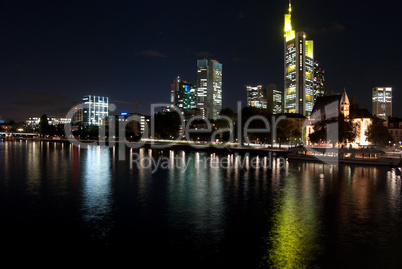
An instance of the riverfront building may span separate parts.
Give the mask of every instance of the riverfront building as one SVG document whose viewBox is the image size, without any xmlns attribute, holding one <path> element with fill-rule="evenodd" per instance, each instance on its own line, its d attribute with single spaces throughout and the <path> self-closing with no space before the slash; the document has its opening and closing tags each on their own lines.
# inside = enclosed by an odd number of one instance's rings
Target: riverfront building
<svg viewBox="0 0 402 269">
<path fill-rule="evenodd" d="M 222 64 L 215 60 L 207 60 L 197 60 L 197 108 L 198 114 L 204 118 L 213 119 L 217 118 L 222 108 Z"/>
<path fill-rule="evenodd" d="M 96 125 L 100 126 L 103 122 L 104 119 L 108 117 L 108 112 L 109 102 L 108 97 L 97 96 L 89 95 L 88 95 L 83 97 L 83 123 L 87 125 Z"/>
<path fill-rule="evenodd" d="M 132 113 L 122 112 L 119 116 L 114 118 L 120 122 L 127 122 L 127 126 L 133 131 L 134 135 L 138 136 L 142 135 L 146 132 L 149 127 L 150 121 L 150 116 L 143 115 L 138 113 Z M 125 130 L 120 130 L 123 134 Z M 134 121 L 134 117 L 136 118 Z M 126 127 L 125 124 L 124 127 Z M 106 123 L 109 124 L 111 123 Z M 118 124 L 120 123 L 115 123 Z"/>
<path fill-rule="evenodd" d="M 313 128 L 315 123 L 322 121 L 332 123 L 336 123 L 340 114 L 342 114 L 345 120 L 351 122 L 354 129 L 354 133 L 356 134 L 355 141 L 348 143 L 348 146 L 356 147 L 369 145 L 366 134 L 369 126 L 373 123 L 373 118 L 368 109 L 360 109 L 355 96 L 350 103 L 349 99 L 345 89 L 343 94 L 323 96 L 317 98 L 309 120 L 306 125 L 306 145 L 312 145 L 308 138 L 310 134 L 314 132 Z"/>
<path fill-rule="evenodd" d="M 315 99 L 314 92 L 314 45 L 312 40 L 307 40 L 306 32 L 296 32 L 292 29 L 291 18 L 291 5 L 289 2 L 289 13 L 285 14 L 284 55 L 284 113 L 299 113 L 305 116 L 309 116 L 311 114 L 314 104 Z"/>
<path fill-rule="evenodd" d="M 388 120 L 388 117 L 392 117 L 392 88 L 390 87 L 376 87 L 372 89 L 372 111 L 373 115 L 378 117 L 379 118 L 384 120 Z"/>
<path fill-rule="evenodd" d="M 59 125 L 63 125 L 71 122 L 71 119 L 65 118 L 61 118 L 53 116 L 49 116 L 47 117 L 48 123 L 49 125 L 53 125 L 55 126 Z M 41 117 L 30 117 L 29 119 L 25 121 L 25 126 L 30 127 L 34 130 L 38 128 L 39 128 L 40 122 Z"/>
</svg>

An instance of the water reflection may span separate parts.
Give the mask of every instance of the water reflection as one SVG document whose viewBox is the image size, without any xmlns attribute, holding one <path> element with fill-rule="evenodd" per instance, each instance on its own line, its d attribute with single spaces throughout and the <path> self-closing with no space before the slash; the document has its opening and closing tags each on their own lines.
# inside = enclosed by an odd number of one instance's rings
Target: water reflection
<svg viewBox="0 0 402 269">
<path fill-rule="evenodd" d="M 82 151 L 84 162 L 83 167 L 83 194 L 82 192 L 83 200 L 82 215 L 84 220 L 90 227 L 94 229 L 93 237 L 106 237 L 112 228 L 111 225 L 110 215 L 112 210 L 113 202 L 112 197 L 111 174 L 111 165 L 109 152 L 109 148 L 98 146 L 91 146 Z"/>
<path fill-rule="evenodd" d="M 65 183 L 69 182 L 69 179 L 65 175 L 69 174 L 70 170 L 70 164 L 68 156 L 68 152 L 64 151 L 63 144 L 46 142 L 47 143 L 39 142 L 33 142 L 31 143 L 23 143 L 24 147 L 20 146 L 20 150 L 24 150 L 19 154 L 25 157 L 20 163 L 26 165 L 26 182 L 27 190 L 31 195 L 39 196 L 43 190 L 44 186 L 51 188 L 59 194 L 57 195 L 62 196 L 68 192 Z M 22 145 L 22 142 L 18 143 Z"/>
<path fill-rule="evenodd" d="M 41 151 L 37 149 L 41 144 L 37 145 L 39 144 L 35 142 L 29 145 L 27 149 L 27 164 L 26 162 L 27 168 L 27 182 L 28 190 L 30 193 L 38 195 L 40 186 L 43 178 L 42 173 L 42 167 L 41 163 L 45 160 L 42 160 L 42 156 Z"/>
<path fill-rule="evenodd" d="M 77 191 L 79 187 L 80 175 L 80 148 L 71 144 L 67 147 L 69 147 L 70 160 L 71 166 L 71 170 L 73 190 L 76 191 Z"/>
<path fill-rule="evenodd" d="M 176 160 L 180 163 L 179 167 L 173 165 L 169 167 L 168 205 L 169 226 L 175 229 L 191 230 L 193 235 L 201 242 L 205 242 L 204 237 L 206 236 L 211 240 L 208 244 L 216 244 L 222 235 L 224 210 L 225 210 L 222 170 L 217 163 L 219 163 L 219 157 L 214 154 L 198 153 L 189 153 L 179 152 L 175 154 L 171 151 L 170 156 L 171 161 Z M 177 245 L 181 245 L 184 238 L 174 238 L 172 244 Z M 185 161 L 186 169 L 181 168 Z"/>
<path fill-rule="evenodd" d="M 264 264 L 274 268 L 306 268 L 317 266 L 319 259 L 323 259 L 324 266 L 333 266 L 337 268 L 348 267 L 367 267 L 380 265 L 381 258 L 394 255 L 393 250 L 383 251 L 393 245 L 400 246 L 400 234 L 397 230 L 399 225 L 393 222 L 400 218 L 402 210 L 401 203 L 401 183 L 400 170 L 395 168 L 383 167 L 343 165 L 335 166 L 330 165 L 298 162 L 291 162 L 288 176 L 278 176 L 273 170 L 272 175 L 273 189 L 279 189 L 272 217 L 272 226 L 269 233 L 267 255 L 264 259 Z M 363 260 L 356 258 L 361 256 L 364 251 L 367 257 Z M 327 243 L 336 241 L 336 245 Z"/>
<path fill-rule="evenodd" d="M 401 268 L 400 250 L 402 246 L 402 225 L 401 170 L 384 167 L 332 165 L 285 161 L 265 156 L 230 154 L 224 155 L 201 152 L 140 149 L 132 151 L 130 162 L 118 161 L 116 148 L 92 146 L 79 147 L 45 142 L 15 143 L 0 143 L 0 189 L 2 229 L 10 234 L 5 244 L 15 243 L 15 235 L 22 233 L 21 240 L 27 235 L 53 243 L 56 250 L 66 246 L 65 241 L 56 239 L 50 229 L 65 231 L 71 228 L 72 238 L 70 242 L 75 248 L 81 244 L 87 249 L 96 248 L 106 242 L 111 249 L 134 249 L 132 259 L 148 255 L 150 250 L 159 257 L 164 254 L 172 259 L 165 265 L 184 265 L 183 260 L 225 268 L 252 268 L 263 259 L 264 264 L 273 268 L 301 268 L 305 267 L 340 268 Z M 158 166 L 149 162 L 152 158 L 161 161 Z M 45 238 L 37 236 L 39 230 Z M 111 258 L 120 259 L 120 254 Z"/>
<path fill-rule="evenodd" d="M 388 201 L 392 216 L 395 218 L 401 213 L 401 172 L 398 168 L 394 168 L 387 172 L 387 183 Z"/>
<path fill-rule="evenodd" d="M 318 218 L 317 199 L 313 184 L 315 175 L 312 170 L 308 169 L 300 170 L 302 174 L 298 174 L 298 170 L 293 169 L 286 178 L 282 178 L 281 189 L 278 197 L 276 201 L 272 219 L 273 224 L 268 241 L 270 246 L 266 259 L 266 264 L 273 268 L 309 268 L 315 260 L 320 249 L 318 242 L 318 237 L 320 228 L 320 223 Z"/>
</svg>

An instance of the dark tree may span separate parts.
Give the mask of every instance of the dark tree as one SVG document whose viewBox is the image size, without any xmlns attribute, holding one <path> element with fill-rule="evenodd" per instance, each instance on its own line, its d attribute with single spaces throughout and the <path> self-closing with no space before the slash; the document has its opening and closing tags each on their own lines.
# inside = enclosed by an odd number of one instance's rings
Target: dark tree
<svg viewBox="0 0 402 269">
<path fill-rule="evenodd" d="M 292 144 L 293 140 L 296 143 L 300 141 L 302 137 L 302 123 L 296 120 L 290 119 L 285 119 L 278 122 L 277 127 L 277 135 L 278 141 L 280 145 L 285 142 L 288 143 Z"/>
<path fill-rule="evenodd" d="M 40 118 L 39 127 L 39 133 L 42 135 L 54 135 L 56 132 L 56 130 L 55 126 L 49 125 L 48 118 L 47 120 L 47 115 L 43 114 Z"/>
<path fill-rule="evenodd" d="M 24 129 L 24 122 L 16 122 L 12 120 L 12 121 L 9 122 L 9 125 L 11 125 L 10 131 L 13 132 L 18 132 L 19 129 Z"/>
<path fill-rule="evenodd" d="M 160 139 L 173 139 L 178 137 L 179 135 L 180 128 L 181 122 L 180 116 L 175 112 L 167 112 L 165 113 L 158 113 L 154 115 L 155 131 L 155 138 Z"/>
<path fill-rule="evenodd" d="M 354 127 L 351 121 L 344 118 L 343 114 L 339 114 L 338 118 L 334 119 L 318 121 L 314 123 L 313 128 L 314 132 L 309 135 L 310 141 L 313 143 L 329 142 L 333 144 L 340 143 L 346 143 L 355 141 L 356 134 L 354 131 Z M 327 130 L 329 124 L 337 124 L 336 126 L 338 134 L 336 140 L 330 141 L 330 138 L 326 135 L 328 135 L 328 128 Z"/>
<path fill-rule="evenodd" d="M 312 143 L 321 143 L 322 141 L 326 141 L 326 136 L 327 138 L 326 131 L 326 123 L 323 121 L 318 121 L 314 123 L 313 128 L 313 133 L 309 134 L 309 138 Z"/>
<path fill-rule="evenodd" d="M 242 131 L 244 131 L 244 128 L 249 120 L 250 121 L 247 128 L 251 130 L 247 134 L 249 141 L 258 141 L 261 143 L 266 143 L 270 141 L 271 136 L 271 132 L 252 132 L 252 129 L 266 129 L 267 127 L 264 121 L 270 122 L 270 116 L 265 109 L 260 109 L 253 107 L 244 107 L 242 110 L 241 120 L 242 126 Z M 244 141 L 246 141 L 246 137 L 244 137 Z"/>
<path fill-rule="evenodd" d="M 338 128 L 338 135 L 339 143 L 345 143 L 352 142 L 355 140 L 356 136 L 356 134 L 354 130 L 354 127 L 351 121 L 349 120 L 345 120 L 345 119 L 342 113 L 339 115 Z"/>
<path fill-rule="evenodd" d="M 237 116 L 235 112 L 230 108 L 225 108 L 221 110 L 220 115 L 223 117 L 227 117 L 231 120 L 228 120 L 224 118 L 218 118 L 215 122 L 215 127 L 219 133 L 219 138 L 223 140 L 224 141 L 229 141 L 230 139 L 230 134 L 231 132 L 227 130 L 231 128 L 232 134 L 237 132 L 234 132 L 237 119 Z M 224 130 L 220 133 L 219 130 Z"/>
<path fill-rule="evenodd" d="M 384 146 L 388 145 L 393 142 L 393 139 L 391 135 L 390 135 L 386 126 L 384 126 L 383 122 L 379 119 L 375 117 L 372 124 L 368 126 L 368 128 L 365 134 L 367 136 L 367 140 L 375 145 Z"/>
</svg>

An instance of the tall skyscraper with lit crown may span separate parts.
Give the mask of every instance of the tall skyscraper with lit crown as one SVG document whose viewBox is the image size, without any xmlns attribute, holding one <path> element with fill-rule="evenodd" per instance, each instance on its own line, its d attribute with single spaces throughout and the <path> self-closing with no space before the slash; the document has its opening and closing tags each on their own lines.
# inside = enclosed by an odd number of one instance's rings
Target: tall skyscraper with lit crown
<svg viewBox="0 0 402 269">
<path fill-rule="evenodd" d="M 289 13 L 285 14 L 284 41 L 284 113 L 299 113 L 305 116 L 309 116 L 313 108 L 315 99 L 314 92 L 314 45 L 312 40 L 307 40 L 305 31 L 297 32 L 292 29 L 291 18 L 291 4 L 289 1 Z"/>
</svg>

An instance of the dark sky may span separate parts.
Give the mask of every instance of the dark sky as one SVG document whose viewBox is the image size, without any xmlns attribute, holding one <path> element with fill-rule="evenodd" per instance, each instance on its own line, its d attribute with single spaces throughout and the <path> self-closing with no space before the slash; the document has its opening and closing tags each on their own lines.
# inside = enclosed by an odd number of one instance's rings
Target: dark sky
<svg viewBox="0 0 402 269">
<path fill-rule="evenodd" d="M 170 101 L 170 85 L 176 76 L 196 84 L 196 59 L 214 58 L 223 64 L 223 106 L 235 108 L 239 100 L 245 105 L 246 96 L 245 85 L 283 84 L 283 19 L 288 7 L 287 0 L 263 1 L 221 1 L 217 0 L 191 1 L 166 0 L 160 1 L 147 0 L 143 1 L 0 1 L 1 23 L 0 32 L 0 115 L 7 119 L 24 120 L 32 116 L 48 115 L 63 116 L 87 94 L 108 96 L 112 100 L 132 102 L 132 106 L 117 102 L 117 111 L 135 112 L 135 102 L 140 103 L 139 112 L 148 114 L 152 103 L 166 103 Z M 402 97 L 401 66 L 402 60 L 401 31 L 402 21 L 399 16 L 402 5 L 398 0 L 371 1 L 353 0 L 326 1 L 318 0 L 293 0 L 292 24 L 296 31 L 305 31 L 309 39 L 314 39 L 315 57 L 326 71 L 326 80 L 329 89 L 340 92 L 345 88 L 350 98 L 356 93 L 361 107 L 371 110 L 371 89 L 376 86 L 393 86 L 394 116 L 402 116 L 402 106 L 398 106 Z"/>
</svg>

